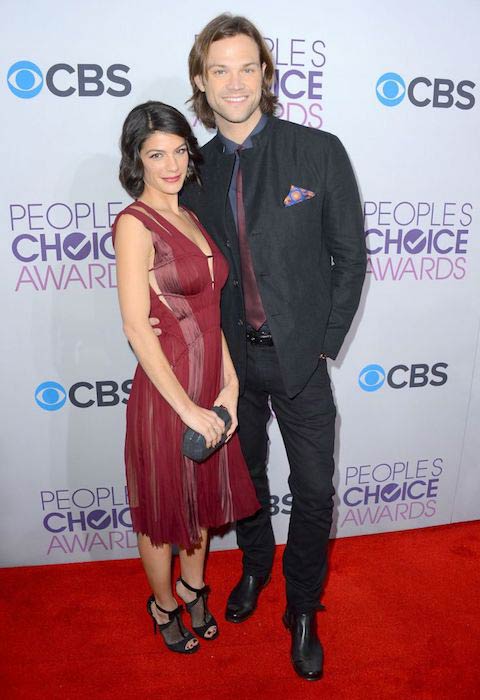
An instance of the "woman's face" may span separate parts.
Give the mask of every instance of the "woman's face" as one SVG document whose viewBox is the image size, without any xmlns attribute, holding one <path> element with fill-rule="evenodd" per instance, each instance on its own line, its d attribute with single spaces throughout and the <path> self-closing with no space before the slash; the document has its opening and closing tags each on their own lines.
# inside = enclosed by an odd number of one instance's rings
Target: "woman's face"
<svg viewBox="0 0 480 700">
<path fill-rule="evenodd" d="M 186 176 L 189 160 L 189 156 L 185 139 L 177 135 L 160 132 L 155 132 L 144 141 L 140 151 L 140 156 L 144 170 L 145 192 L 149 190 L 165 195 L 177 195 L 183 185 Z"/>
</svg>

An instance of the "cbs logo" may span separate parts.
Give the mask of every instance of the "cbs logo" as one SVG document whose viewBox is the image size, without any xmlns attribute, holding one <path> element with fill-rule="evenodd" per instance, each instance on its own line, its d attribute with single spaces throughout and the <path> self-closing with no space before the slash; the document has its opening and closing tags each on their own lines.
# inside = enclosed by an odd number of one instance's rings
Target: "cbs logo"
<svg viewBox="0 0 480 700">
<path fill-rule="evenodd" d="M 445 78 L 436 78 L 432 80 L 425 76 L 413 78 L 407 86 L 403 78 L 397 73 L 390 72 L 381 75 L 376 84 L 376 96 L 383 105 L 392 107 L 401 103 L 406 95 L 411 103 L 417 107 L 425 107 L 430 105 L 434 108 L 449 108 L 454 106 L 462 110 L 468 110 L 474 107 L 475 97 L 471 91 L 475 88 L 475 83 L 469 80 L 463 80 L 455 84 L 452 80 Z"/>
<path fill-rule="evenodd" d="M 103 380 L 93 383 L 82 381 L 78 382 L 71 386 L 68 391 L 59 383 L 52 381 L 43 382 L 36 388 L 34 395 L 37 405 L 45 411 L 56 411 L 62 408 L 68 399 L 76 408 L 88 408 L 92 406 L 105 407 L 116 406 L 121 402 L 126 405 L 130 393 L 132 380 L 126 380 L 120 385 L 112 380 Z"/>
<path fill-rule="evenodd" d="M 444 385 L 447 382 L 448 376 L 445 370 L 448 368 L 448 364 L 443 362 L 439 362 L 431 366 L 421 363 L 408 366 L 403 364 L 394 365 L 387 373 L 381 365 L 375 364 L 371 364 L 364 367 L 360 372 L 358 378 L 359 387 L 364 391 L 369 392 L 374 392 L 378 390 L 387 382 L 387 385 L 394 389 L 411 388 L 421 388 L 428 385 L 436 387 Z"/>
<path fill-rule="evenodd" d="M 131 83 L 125 76 L 130 70 L 129 66 L 120 63 L 111 65 L 106 68 L 94 63 L 85 63 L 74 66 L 64 63 L 56 63 L 48 69 L 44 77 L 40 68 L 31 61 L 18 61 L 9 68 L 7 75 L 7 83 L 10 90 L 15 96 L 24 99 L 30 99 L 39 94 L 45 84 L 50 93 L 58 97 L 68 97 L 76 93 L 80 97 L 97 97 L 105 93 L 114 97 L 123 97 L 131 93 Z"/>
</svg>

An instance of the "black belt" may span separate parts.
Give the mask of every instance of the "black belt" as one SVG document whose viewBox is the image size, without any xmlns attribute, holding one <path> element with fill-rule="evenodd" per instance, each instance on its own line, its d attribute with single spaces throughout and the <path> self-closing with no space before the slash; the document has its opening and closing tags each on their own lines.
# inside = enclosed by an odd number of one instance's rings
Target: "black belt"
<svg viewBox="0 0 480 700">
<path fill-rule="evenodd" d="M 262 326 L 258 331 L 250 327 L 247 327 L 246 336 L 247 341 L 253 345 L 273 346 L 273 339 L 270 331 L 267 326 Z"/>
</svg>

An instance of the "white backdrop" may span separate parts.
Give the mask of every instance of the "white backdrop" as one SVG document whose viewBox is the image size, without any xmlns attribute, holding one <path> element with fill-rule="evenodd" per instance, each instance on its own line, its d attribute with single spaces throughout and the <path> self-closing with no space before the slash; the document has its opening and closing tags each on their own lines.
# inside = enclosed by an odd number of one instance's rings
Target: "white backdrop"
<svg viewBox="0 0 480 700">
<path fill-rule="evenodd" d="M 478 32 L 480 7 L 475 1 L 378 3 L 304 1 L 301 13 L 291 14 L 291 3 L 279 0 L 273 6 L 247 0 L 227 8 L 250 17 L 262 29 L 276 61 L 282 116 L 338 134 L 352 158 L 365 204 L 369 268 L 360 310 L 340 356 L 330 367 L 339 411 L 334 535 L 341 536 L 420 527 L 480 517 L 480 363 L 478 353 L 480 266 L 478 231 L 480 151 L 478 138 L 479 76 Z M 148 99 L 165 100 L 187 113 L 202 144 L 212 136 L 197 125 L 184 104 L 189 94 L 186 61 L 195 33 L 226 6 L 214 0 L 205 8 L 191 0 L 185 0 L 173 10 L 151 0 L 96 2 L 4 1 L 0 66 L 3 181 L 0 196 L 0 279 L 3 317 L 2 370 L 3 379 L 0 517 L 2 531 L 1 562 L 4 566 L 136 556 L 125 491 L 123 452 L 125 402 L 135 362 L 122 333 L 117 303 L 110 229 L 114 216 L 129 201 L 117 182 L 118 141 L 123 120 L 133 106 Z M 290 502 L 286 459 L 277 428 L 272 418 L 270 461 L 273 518 L 278 542 L 285 542 Z M 235 546 L 232 533 L 212 542 L 215 549 Z"/>
</svg>

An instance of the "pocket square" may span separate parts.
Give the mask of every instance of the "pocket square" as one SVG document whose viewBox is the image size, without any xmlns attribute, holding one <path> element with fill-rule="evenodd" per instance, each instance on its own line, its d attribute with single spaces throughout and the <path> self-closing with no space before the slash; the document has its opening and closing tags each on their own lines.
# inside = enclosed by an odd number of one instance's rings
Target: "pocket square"
<svg viewBox="0 0 480 700">
<path fill-rule="evenodd" d="M 315 192 L 299 187 L 292 185 L 288 194 L 283 201 L 285 207 L 288 207 L 304 201 L 311 198 L 315 196 Z"/>
</svg>

